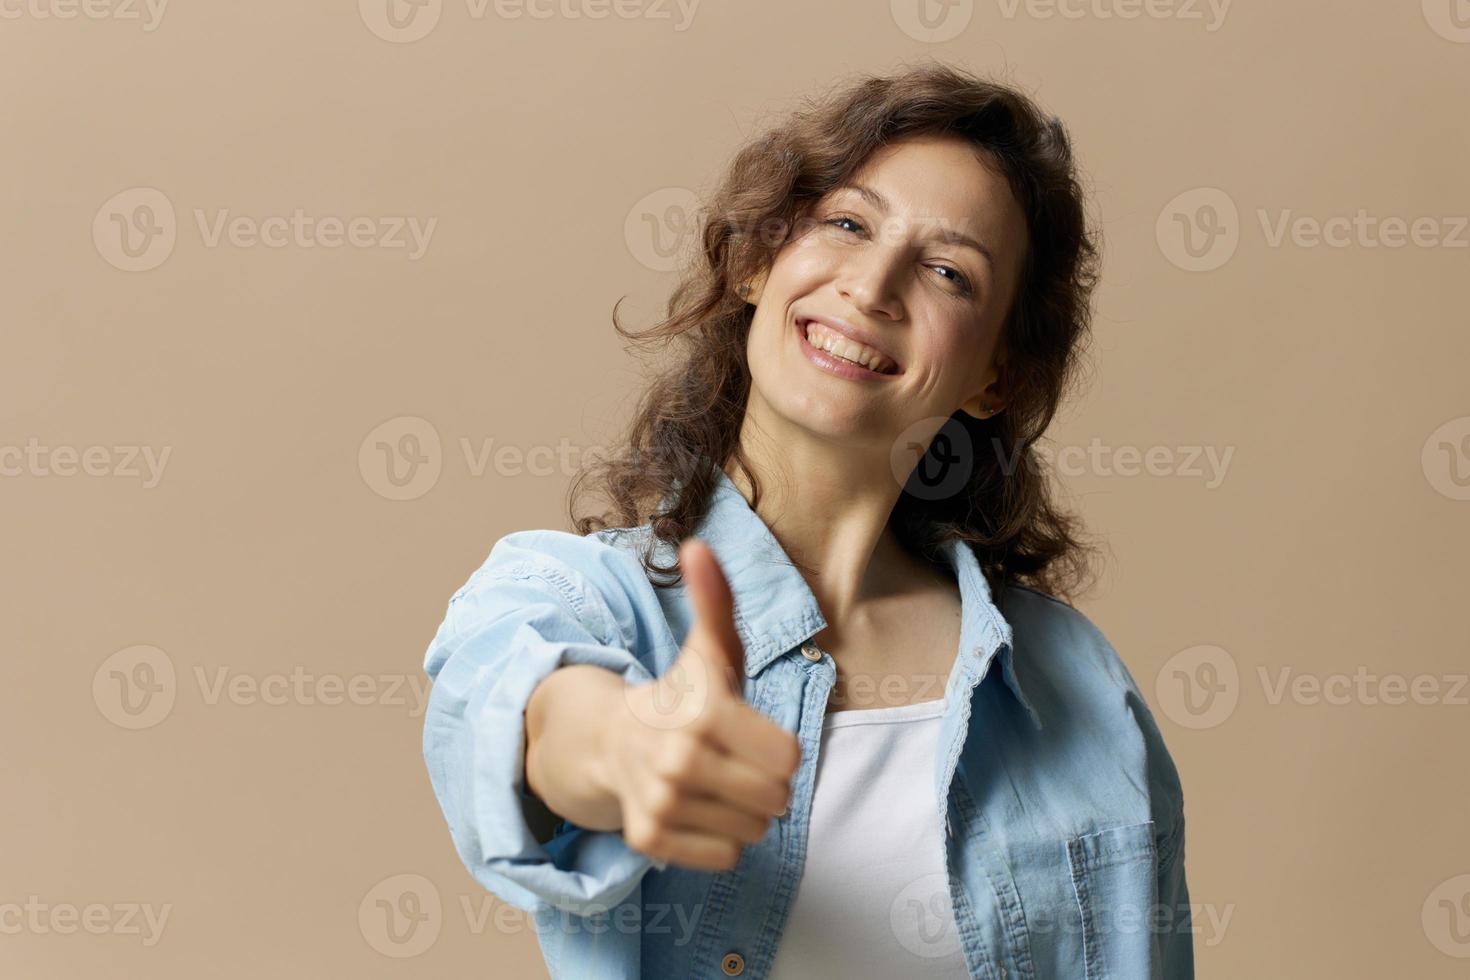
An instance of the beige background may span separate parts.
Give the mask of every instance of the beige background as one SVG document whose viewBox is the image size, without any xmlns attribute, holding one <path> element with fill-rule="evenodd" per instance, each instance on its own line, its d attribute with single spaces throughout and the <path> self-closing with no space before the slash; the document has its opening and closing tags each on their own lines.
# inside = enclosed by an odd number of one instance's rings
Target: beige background
<svg viewBox="0 0 1470 980">
<path fill-rule="evenodd" d="M 0 225 L 4 682 L 0 687 L 0 974 L 8 978 L 544 976 L 530 923 L 479 889 L 456 859 L 420 758 L 422 655 L 451 593 L 509 529 L 564 526 L 563 497 L 579 452 L 612 440 L 640 376 L 608 322 L 613 301 L 645 325 L 675 281 L 664 260 L 693 199 L 755 128 L 845 75 L 934 56 L 1019 83 L 1069 123 L 1105 234 L 1105 282 L 1098 295 L 1093 382 L 1055 425 L 1056 447 L 1102 447 L 1062 476 L 1073 503 L 1114 550 L 1103 586 L 1079 603 L 1114 642 L 1153 704 L 1185 779 L 1192 899 L 1227 926 L 1195 937 L 1200 977 L 1462 977 L 1470 967 L 1470 694 L 1465 598 L 1470 581 L 1470 353 L 1465 308 L 1470 11 L 1462 0 L 1419 3 L 1164 3 L 1141 16 L 1123 0 L 1051 5 L 962 0 L 926 34 L 915 3 L 634 3 L 598 20 L 594 0 L 565 0 L 547 17 L 448 0 L 396 31 L 380 2 L 144 4 L 139 0 L 0 1 Z M 357 243 L 328 248 L 330 225 L 268 247 L 215 229 L 221 210 L 260 223 L 298 211 L 314 220 L 365 218 Z M 433 230 L 421 255 L 378 239 L 407 216 Z M 410 897 L 429 915 L 413 933 L 389 933 L 383 910 Z M 1310 225 L 1364 211 L 1340 248 L 1311 239 Z M 380 442 L 425 460 L 402 487 L 390 479 Z M 1384 219 L 1420 220 L 1418 242 L 1384 246 Z M 1190 257 L 1180 222 L 1220 229 L 1204 256 Z M 117 220 L 163 230 L 127 256 Z M 1153 473 L 1126 470 L 1128 450 L 1155 454 Z M 1281 217 L 1307 220 L 1301 235 L 1272 239 Z M 1343 704 L 1289 684 L 1307 674 Z M 169 914 L 160 934 L 129 906 Z M 1421 679 L 1419 704 L 1387 678 Z"/>
</svg>

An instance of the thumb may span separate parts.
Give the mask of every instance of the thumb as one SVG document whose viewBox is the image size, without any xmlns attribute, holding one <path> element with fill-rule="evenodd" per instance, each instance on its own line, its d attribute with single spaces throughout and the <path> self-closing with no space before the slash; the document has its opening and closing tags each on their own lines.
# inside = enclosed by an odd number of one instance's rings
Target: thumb
<svg viewBox="0 0 1470 980">
<path fill-rule="evenodd" d="M 690 537 L 683 542 L 679 551 L 680 566 L 687 583 L 687 590 L 694 608 L 695 620 L 685 647 L 692 648 L 724 678 L 728 690 L 737 698 L 743 697 L 745 666 L 744 648 L 735 626 L 733 594 L 711 548 L 703 540 Z"/>
</svg>

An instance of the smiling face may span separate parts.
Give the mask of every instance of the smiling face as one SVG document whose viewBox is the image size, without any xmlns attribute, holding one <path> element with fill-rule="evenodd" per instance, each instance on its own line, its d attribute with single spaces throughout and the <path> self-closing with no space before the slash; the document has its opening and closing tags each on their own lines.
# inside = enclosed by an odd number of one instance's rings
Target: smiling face
<svg viewBox="0 0 1470 980">
<path fill-rule="evenodd" d="M 747 410 L 764 429 L 796 427 L 821 439 L 887 454 L 895 439 L 917 422 L 932 418 L 931 435 L 958 409 L 986 418 L 1003 404 L 1005 393 L 996 388 L 998 339 L 1017 289 L 1027 242 L 1025 217 L 1003 177 L 981 162 L 981 150 L 954 137 L 922 137 L 889 144 L 873 154 L 851 181 L 823 196 L 755 284 L 748 299 L 757 304 L 748 340 L 752 396 Z"/>
</svg>

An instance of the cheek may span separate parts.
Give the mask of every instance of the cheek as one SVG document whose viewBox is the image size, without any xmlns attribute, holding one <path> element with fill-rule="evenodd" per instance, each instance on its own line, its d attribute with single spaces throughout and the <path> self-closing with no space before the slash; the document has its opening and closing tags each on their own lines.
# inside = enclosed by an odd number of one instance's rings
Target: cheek
<svg viewBox="0 0 1470 980">
<path fill-rule="evenodd" d="M 803 239 L 788 245 L 778 253 L 772 264 L 751 329 L 747 347 L 752 373 L 759 373 L 761 362 L 778 357 L 793 340 L 788 320 L 792 305 L 818 292 L 831 277 L 832 260 L 827 251 Z"/>
<path fill-rule="evenodd" d="M 983 335 L 981 328 L 973 324 L 948 326 L 935 332 L 927 339 L 925 361 L 935 386 L 951 396 L 966 393 L 983 380 L 990 355 L 991 345 Z"/>
<path fill-rule="evenodd" d="M 785 283 L 788 288 L 797 287 L 811 280 L 830 274 L 838 264 L 837 254 L 819 235 L 814 233 L 788 243 L 777 255 L 772 265 L 771 283 Z"/>
<path fill-rule="evenodd" d="M 748 367 L 752 377 L 758 380 L 767 376 L 776 369 L 781 357 L 783 343 L 788 339 L 784 336 L 785 326 L 785 302 L 777 302 L 774 296 L 764 298 L 760 309 L 752 323 L 746 342 L 746 351 Z"/>
</svg>

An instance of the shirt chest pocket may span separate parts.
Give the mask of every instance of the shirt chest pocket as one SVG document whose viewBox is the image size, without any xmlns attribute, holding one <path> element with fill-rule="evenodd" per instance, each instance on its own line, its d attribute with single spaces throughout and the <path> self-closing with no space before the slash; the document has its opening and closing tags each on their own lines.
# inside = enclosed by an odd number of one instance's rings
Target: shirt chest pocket
<svg viewBox="0 0 1470 980">
<path fill-rule="evenodd" d="M 1072 886 L 1081 920 L 1082 953 L 1087 980 L 1138 980 L 1159 975 L 1153 951 L 1157 922 L 1157 858 L 1153 821 L 1103 830 L 1067 840 L 1066 850 Z"/>
</svg>

